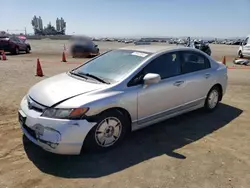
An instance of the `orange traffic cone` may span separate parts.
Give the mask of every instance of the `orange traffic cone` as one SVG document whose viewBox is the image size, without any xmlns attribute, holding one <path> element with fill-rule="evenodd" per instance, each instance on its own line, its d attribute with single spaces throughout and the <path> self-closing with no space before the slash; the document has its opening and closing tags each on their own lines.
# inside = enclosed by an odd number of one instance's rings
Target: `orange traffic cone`
<svg viewBox="0 0 250 188">
<path fill-rule="evenodd" d="M 226 56 L 224 56 L 223 59 L 222 63 L 225 65 L 226 65 Z"/>
<path fill-rule="evenodd" d="M 62 62 L 68 62 L 66 60 L 66 56 L 64 51 L 63 50 L 62 58 Z"/>
<path fill-rule="evenodd" d="M 2 55 L 2 60 L 7 60 L 5 52 L 3 50 Z"/>
<path fill-rule="evenodd" d="M 37 59 L 37 67 L 36 76 L 43 77 L 44 76 L 43 73 L 41 66 L 40 61 L 41 60 Z"/>
</svg>

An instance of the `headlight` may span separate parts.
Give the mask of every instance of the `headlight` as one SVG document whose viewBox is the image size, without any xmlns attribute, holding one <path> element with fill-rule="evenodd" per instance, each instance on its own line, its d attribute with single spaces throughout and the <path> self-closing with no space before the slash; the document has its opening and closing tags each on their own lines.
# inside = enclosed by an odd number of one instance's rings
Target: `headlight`
<svg viewBox="0 0 250 188">
<path fill-rule="evenodd" d="M 78 119 L 82 118 L 89 109 L 90 108 L 75 108 L 65 109 L 53 108 L 49 108 L 45 110 L 42 115 L 44 117 L 52 118 L 63 119 Z"/>
</svg>

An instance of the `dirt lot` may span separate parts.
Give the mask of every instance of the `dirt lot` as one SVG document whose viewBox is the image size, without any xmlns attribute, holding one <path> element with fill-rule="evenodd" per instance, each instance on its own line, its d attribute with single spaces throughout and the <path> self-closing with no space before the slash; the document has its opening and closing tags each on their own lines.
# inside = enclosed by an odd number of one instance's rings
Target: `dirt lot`
<svg viewBox="0 0 250 188">
<path fill-rule="evenodd" d="M 32 85 L 45 78 L 76 67 L 78 62 L 82 62 L 86 59 L 74 59 L 68 58 L 69 64 L 60 62 L 64 41 L 45 41 L 31 41 L 33 50 L 31 54 L 15 56 L 7 56 L 8 61 L 0 61 L 0 187 L 22 187 L 26 188 L 33 187 L 74 187 L 103 187 L 116 188 L 120 187 L 137 188 L 164 188 L 168 187 L 185 188 L 248 188 L 250 184 L 250 119 L 250 70 L 229 70 L 229 84 L 227 92 L 219 108 L 213 114 L 205 114 L 201 111 L 192 112 L 136 132 L 132 133 L 128 139 L 119 147 L 108 152 L 96 154 L 86 153 L 81 156 L 59 156 L 48 153 L 42 150 L 23 137 L 17 119 L 17 111 L 21 99 Z M 233 59 L 238 47 L 232 46 L 212 45 L 213 57 L 220 60 L 224 54 Z M 46 77 L 35 77 L 36 60 L 39 56 Z M 113 43 L 98 43 L 102 51 L 119 47 L 125 44 Z"/>
</svg>

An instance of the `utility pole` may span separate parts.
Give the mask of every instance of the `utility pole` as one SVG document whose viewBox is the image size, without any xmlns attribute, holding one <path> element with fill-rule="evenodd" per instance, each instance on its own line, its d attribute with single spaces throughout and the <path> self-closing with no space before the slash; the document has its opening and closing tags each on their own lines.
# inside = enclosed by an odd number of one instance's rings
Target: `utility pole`
<svg viewBox="0 0 250 188">
<path fill-rule="evenodd" d="M 25 37 L 27 35 L 26 28 L 25 26 Z"/>
</svg>

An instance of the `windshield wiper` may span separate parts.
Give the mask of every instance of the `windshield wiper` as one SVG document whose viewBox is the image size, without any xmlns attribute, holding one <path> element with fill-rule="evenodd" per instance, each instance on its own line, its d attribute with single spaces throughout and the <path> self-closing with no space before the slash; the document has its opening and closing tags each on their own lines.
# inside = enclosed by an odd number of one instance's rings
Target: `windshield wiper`
<svg viewBox="0 0 250 188">
<path fill-rule="evenodd" d="M 80 72 L 79 74 L 93 78 L 96 80 L 98 80 L 98 81 L 106 84 L 110 84 L 110 82 L 108 82 L 99 77 L 96 76 L 92 74 L 86 73 L 82 73 Z"/>
<path fill-rule="evenodd" d="M 77 73 L 73 71 L 70 71 L 70 74 L 81 77 L 82 78 L 89 79 L 87 77 L 81 74 Z"/>
</svg>

